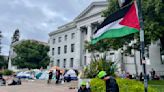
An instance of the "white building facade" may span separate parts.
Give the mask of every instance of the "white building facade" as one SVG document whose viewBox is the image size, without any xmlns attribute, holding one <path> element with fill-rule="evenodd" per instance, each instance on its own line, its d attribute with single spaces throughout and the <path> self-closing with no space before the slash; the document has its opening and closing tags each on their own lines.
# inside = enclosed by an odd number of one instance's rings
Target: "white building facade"
<svg viewBox="0 0 164 92">
<path fill-rule="evenodd" d="M 58 28 L 58 29 L 50 33 L 49 32 L 49 37 L 50 53 L 49 53 L 51 60 L 51 65 L 56 65 L 62 68 L 67 68 L 80 69 L 84 66 L 89 64 L 91 61 L 91 54 L 86 50 L 85 49 L 84 44 L 85 46 L 85 41 L 90 41 L 91 38 L 96 28 L 104 19 L 101 15 L 102 15 L 102 11 L 106 9 L 107 7 L 107 2 L 103 1 L 104 2 L 94 2 L 90 5 L 78 16 L 71 22 Z M 118 61 L 119 67 L 122 59 L 125 67 L 125 71 L 128 72 L 132 73 L 130 74 L 135 74 L 135 70 L 134 57 L 126 56 L 125 56 L 122 58 L 121 59 L 121 53 L 116 51 L 110 51 L 108 57 L 109 58 L 114 61 Z M 159 59 L 160 55 L 154 54 L 153 55 L 157 56 L 156 63 L 151 63 L 154 65 L 148 65 L 148 67 L 149 67 L 147 71 L 150 71 L 151 68 L 158 69 L 156 70 L 164 71 L 164 66 L 161 62 L 161 59 Z M 138 72 L 141 72 L 142 71 L 142 67 L 140 63 L 140 55 L 139 51 L 136 51 L 136 60 L 137 64 Z M 154 48 L 159 50 L 154 50 L 157 52 L 155 53 L 160 53 L 160 48 L 157 46 Z M 151 59 L 150 62 L 155 62 L 150 58 Z M 150 56 L 153 54 L 150 52 L 151 55 L 148 56 Z M 148 50 L 151 51 L 153 50 Z"/>
<path fill-rule="evenodd" d="M 54 31 L 49 34 L 50 38 L 49 44 L 50 44 L 50 53 L 51 60 L 53 63 L 53 65 L 55 65 L 59 66 L 63 68 L 71 68 L 78 69 L 85 65 L 89 64 L 89 63 L 91 59 L 90 53 L 84 48 L 85 41 L 89 41 L 93 33 L 96 26 L 103 21 L 104 18 L 102 16 L 101 18 L 102 12 L 106 7 L 107 6 L 107 2 L 94 2 L 89 6 L 78 16 L 71 22 L 58 28 L 58 30 Z M 73 48 L 73 53 L 72 51 Z M 61 42 L 60 40 L 61 38 Z"/>
</svg>

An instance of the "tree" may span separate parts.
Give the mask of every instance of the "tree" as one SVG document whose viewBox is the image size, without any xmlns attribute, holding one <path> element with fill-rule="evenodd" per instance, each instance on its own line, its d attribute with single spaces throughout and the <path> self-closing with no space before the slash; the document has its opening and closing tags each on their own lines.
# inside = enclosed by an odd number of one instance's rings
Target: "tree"
<svg viewBox="0 0 164 92">
<path fill-rule="evenodd" d="M 0 55 L 0 69 L 7 68 L 8 63 L 4 56 Z"/>
<path fill-rule="evenodd" d="M 22 41 L 22 42 L 14 46 L 14 52 L 17 54 L 15 58 L 12 59 L 13 64 L 19 67 L 20 68 L 30 68 L 28 69 L 34 68 L 38 68 L 42 67 L 46 68 L 46 67 L 49 63 L 50 62 L 48 54 L 49 48 L 49 46 L 47 46 L 38 42 L 39 41 L 25 40 L 27 41 Z"/>
</svg>

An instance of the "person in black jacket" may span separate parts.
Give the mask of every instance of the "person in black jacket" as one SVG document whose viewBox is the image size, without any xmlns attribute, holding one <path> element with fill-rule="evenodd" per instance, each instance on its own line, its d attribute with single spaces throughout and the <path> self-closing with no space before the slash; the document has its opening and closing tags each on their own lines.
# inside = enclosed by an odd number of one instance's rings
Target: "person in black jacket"
<svg viewBox="0 0 164 92">
<path fill-rule="evenodd" d="M 53 70 L 50 70 L 48 79 L 47 83 L 50 84 L 53 76 Z"/>
<path fill-rule="evenodd" d="M 86 86 L 86 82 L 84 80 L 81 84 L 80 89 L 79 87 L 78 92 L 91 92 L 89 87 L 88 89 Z"/>
<path fill-rule="evenodd" d="M 110 76 L 107 76 L 106 72 L 104 71 L 100 71 L 98 74 L 98 78 L 103 79 L 106 83 L 106 92 L 119 92 L 119 88 L 117 83 L 114 77 Z"/>
</svg>

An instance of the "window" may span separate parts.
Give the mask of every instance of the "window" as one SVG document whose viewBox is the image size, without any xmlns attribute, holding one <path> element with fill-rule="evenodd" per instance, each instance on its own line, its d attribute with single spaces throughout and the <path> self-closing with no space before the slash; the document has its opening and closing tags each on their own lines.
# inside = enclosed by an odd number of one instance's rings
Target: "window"
<svg viewBox="0 0 164 92">
<path fill-rule="evenodd" d="M 54 48 L 52 48 L 52 55 L 54 55 Z"/>
<path fill-rule="evenodd" d="M 65 42 L 67 39 L 67 35 L 65 35 Z"/>
<path fill-rule="evenodd" d="M 64 48 L 64 53 L 67 53 L 67 45 L 65 45 Z"/>
<path fill-rule="evenodd" d="M 60 47 L 58 47 L 58 54 L 60 54 Z"/>
<path fill-rule="evenodd" d="M 86 65 L 86 59 L 87 59 L 85 55 L 84 57 L 84 65 Z"/>
<path fill-rule="evenodd" d="M 66 68 L 66 59 L 64 59 L 63 66 L 63 68 Z"/>
<path fill-rule="evenodd" d="M 164 63 L 164 55 L 161 55 L 161 59 L 163 65 Z"/>
<path fill-rule="evenodd" d="M 75 44 L 71 44 L 71 52 L 75 52 L 74 51 Z"/>
<path fill-rule="evenodd" d="M 60 60 L 58 58 L 57 62 L 57 66 L 61 67 L 60 66 Z"/>
<path fill-rule="evenodd" d="M 110 53 L 110 55 L 114 55 L 114 53 Z"/>
<path fill-rule="evenodd" d="M 55 39 L 53 39 L 53 44 L 55 44 Z"/>
<path fill-rule="evenodd" d="M 61 37 L 59 37 L 58 40 L 58 42 L 61 42 Z"/>
<path fill-rule="evenodd" d="M 73 67 L 74 58 L 70 58 L 70 67 Z"/>
<path fill-rule="evenodd" d="M 72 33 L 71 35 L 71 39 L 75 38 L 75 33 Z"/>
</svg>

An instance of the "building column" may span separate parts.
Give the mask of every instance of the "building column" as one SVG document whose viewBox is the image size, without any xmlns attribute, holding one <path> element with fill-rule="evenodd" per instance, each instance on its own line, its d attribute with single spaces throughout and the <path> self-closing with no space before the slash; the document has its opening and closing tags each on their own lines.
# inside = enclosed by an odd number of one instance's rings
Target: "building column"
<svg viewBox="0 0 164 92">
<path fill-rule="evenodd" d="M 12 48 L 11 46 L 9 50 L 8 63 L 8 70 L 12 70 L 12 65 L 11 58 L 12 52 Z"/>
<path fill-rule="evenodd" d="M 82 35 L 82 31 L 81 27 L 77 27 L 77 38 L 78 36 L 77 41 L 76 48 L 77 52 L 76 50 L 77 54 L 76 52 L 77 56 L 77 57 L 75 61 L 76 63 L 75 64 L 76 66 L 75 67 L 79 69 L 81 69 L 82 63 L 83 49 L 82 50 L 83 41 L 82 43 L 83 40 Z"/>
<path fill-rule="evenodd" d="M 92 27 L 90 23 L 88 26 L 87 24 L 87 41 L 91 41 L 92 31 Z"/>
<path fill-rule="evenodd" d="M 92 31 L 92 24 L 88 24 L 87 27 L 87 41 L 91 41 Z M 91 60 L 91 53 L 88 52 L 88 50 L 86 50 L 86 65 L 90 64 Z M 84 57 L 83 56 L 83 58 L 84 58 Z"/>
</svg>

